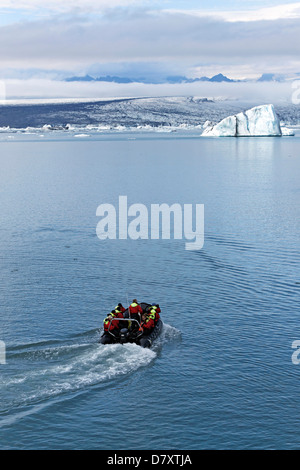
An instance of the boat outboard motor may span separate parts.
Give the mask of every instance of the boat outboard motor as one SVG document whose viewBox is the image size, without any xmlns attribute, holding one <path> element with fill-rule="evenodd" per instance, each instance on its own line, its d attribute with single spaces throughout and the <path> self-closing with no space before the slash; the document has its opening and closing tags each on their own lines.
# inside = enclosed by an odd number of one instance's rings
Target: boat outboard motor
<svg viewBox="0 0 300 470">
<path fill-rule="evenodd" d="M 123 344 L 128 342 L 129 334 L 129 332 L 127 328 L 124 328 L 120 330 L 120 343 Z"/>
</svg>

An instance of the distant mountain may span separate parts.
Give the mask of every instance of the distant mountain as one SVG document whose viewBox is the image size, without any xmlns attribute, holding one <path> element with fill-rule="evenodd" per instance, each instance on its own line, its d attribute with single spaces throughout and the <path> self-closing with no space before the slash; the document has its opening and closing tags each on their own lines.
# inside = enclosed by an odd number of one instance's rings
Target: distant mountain
<svg viewBox="0 0 300 470">
<path fill-rule="evenodd" d="M 66 82 L 90 82 L 95 80 L 94 78 L 88 75 L 84 75 L 86 76 L 76 76 L 68 78 L 65 79 Z"/>
<path fill-rule="evenodd" d="M 217 82 L 235 82 L 236 80 L 229 79 L 229 78 L 220 73 L 220 74 L 214 76 L 210 78 L 206 76 L 205 76 L 198 78 L 190 79 L 186 77 L 183 76 L 167 77 L 167 81 L 169 82 L 184 83 L 192 83 L 200 81 Z"/>
<path fill-rule="evenodd" d="M 65 81 L 70 82 L 74 82 L 78 81 L 83 82 L 103 82 L 124 83 L 122 84 L 131 83 L 157 83 L 155 84 L 164 83 L 176 84 L 179 83 L 192 83 L 200 81 L 211 82 L 236 82 L 236 80 L 232 80 L 220 73 L 210 78 L 205 76 L 198 78 L 188 78 L 184 76 L 179 75 L 169 76 L 164 79 L 158 80 L 153 80 L 142 78 L 133 78 L 114 76 L 107 75 L 102 77 L 98 77 L 94 78 L 89 75 L 81 76 L 77 76 L 66 78 Z"/>
<path fill-rule="evenodd" d="M 262 76 L 258 79 L 257 80 L 258 82 L 273 81 L 274 74 L 268 73 L 264 73 L 266 74 L 262 74 Z"/>
<path fill-rule="evenodd" d="M 99 77 L 94 79 L 94 81 L 108 82 L 123 83 L 132 83 L 133 81 L 132 79 L 123 77 L 111 76 L 108 75 L 104 77 Z"/>
<path fill-rule="evenodd" d="M 109 75 L 101 77 L 91 77 L 90 75 L 86 75 L 84 76 L 75 76 L 67 78 L 63 81 L 70 82 L 98 82 L 96 81 L 105 82 L 126 83 L 133 83 L 131 82 L 136 81 L 138 80 L 133 80 L 129 78 L 124 77 L 112 76 Z"/>
<path fill-rule="evenodd" d="M 222 74 L 221 73 L 217 75 L 216 75 L 209 79 L 210 82 L 235 82 L 235 80 L 230 79 Z"/>
<path fill-rule="evenodd" d="M 169 76 L 166 78 L 166 82 L 171 83 L 184 83 L 188 82 L 189 79 L 187 77 L 178 75 L 180 76 Z"/>
<path fill-rule="evenodd" d="M 280 75 L 272 73 L 265 73 L 256 81 L 259 82 L 280 82 L 285 80 L 285 77 L 282 75 Z"/>
<path fill-rule="evenodd" d="M 208 77 L 204 76 L 203 77 L 195 79 L 195 81 L 208 81 L 212 80 Z"/>
</svg>

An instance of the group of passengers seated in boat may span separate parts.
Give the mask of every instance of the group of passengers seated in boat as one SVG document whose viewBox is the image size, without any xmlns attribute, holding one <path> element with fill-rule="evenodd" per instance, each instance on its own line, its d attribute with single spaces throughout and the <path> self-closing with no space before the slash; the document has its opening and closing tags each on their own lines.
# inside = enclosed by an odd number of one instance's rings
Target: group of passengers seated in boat
<svg viewBox="0 0 300 470">
<path fill-rule="evenodd" d="M 128 314 L 127 318 L 138 321 L 132 321 L 130 325 L 130 329 L 133 333 L 136 329 L 144 335 L 149 335 L 154 329 L 160 317 L 161 310 L 158 304 L 154 303 L 143 309 L 136 299 L 134 299 L 128 309 Z M 125 318 L 124 313 L 126 310 L 120 302 L 107 316 L 104 320 L 104 334 L 112 334 L 117 337 L 118 337 L 122 328 L 128 328 L 128 321 L 121 321 Z"/>
</svg>

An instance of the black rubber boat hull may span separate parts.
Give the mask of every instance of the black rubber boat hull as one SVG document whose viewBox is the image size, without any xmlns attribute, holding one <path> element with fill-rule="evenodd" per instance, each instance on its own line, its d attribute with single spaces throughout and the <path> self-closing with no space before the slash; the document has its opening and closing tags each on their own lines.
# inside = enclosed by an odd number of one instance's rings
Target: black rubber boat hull
<svg viewBox="0 0 300 470">
<path fill-rule="evenodd" d="M 150 348 L 154 340 L 155 341 L 161 333 L 163 328 L 163 322 L 159 319 L 154 329 L 150 335 L 143 335 L 140 339 L 138 343 L 141 347 L 146 348 Z"/>
</svg>

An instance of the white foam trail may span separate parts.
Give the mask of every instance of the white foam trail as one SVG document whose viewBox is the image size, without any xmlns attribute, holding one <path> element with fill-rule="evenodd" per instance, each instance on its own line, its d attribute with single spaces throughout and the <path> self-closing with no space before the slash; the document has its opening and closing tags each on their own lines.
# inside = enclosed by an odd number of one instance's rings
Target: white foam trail
<svg viewBox="0 0 300 470">
<path fill-rule="evenodd" d="M 29 410 L 28 410 L 11 415 L 4 418 L 0 419 L 0 429 L 6 426 L 10 426 L 21 419 L 25 417 L 33 414 L 40 411 L 41 410 L 48 406 L 50 404 L 44 403 L 46 404 L 40 404 L 35 406 Z"/>
<path fill-rule="evenodd" d="M 163 342 L 167 342 L 169 341 L 181 339 L 181 331 L 178 329 L 168 324 L 164 323 L 162 334 L 161 333 L 160 340 Z"/>
<path fill-rule="evenodd" d="M 112 345 L 90 344 L 74 344 L 49 347 L 13 354 L 11 358 L 15 363 L 21 362 L 20 372 L 11 376 L 3 377 L 0 386 L 0 392 L 4 398 L 0 404 L 0 409 L 6 416 L 0 419 L 0 427 L 8 425 L 38 411 L 59 399 L 62 394 L 71 393 L 84 389 L 90 386 L 107 382 L 132 373 L 142 367 L 146 367 L 154 361 L 157 356 L 156 350 L 166 342 L 177 340 L 181 338 L 181 331 L 165 323 L 160 337 L 154 342 L 154 349 L 145 349 L 132 343 L 123 345 L 117 344 Z M 16 413 L 12 410 L 19 409 L 25 406 L 30 409 Z"/>
<path fill-rule="evenodd" d="M 3 380 L 0 386 L 1 395 L 5 397 L 0 406 L 0 411 L 27 405 L 35 406 L 40 400 L 53 399 L 64 393 L 77 391 L 92 385 L 103 383 L 131 373 L 150 364 L 155 359 L 156 355 L 154 351 L 132 344 L 122 345 L 118 344 L 105 346 L 100 344 L 86 345 L 79 344 L 67 346 L 48 348 L 23 355 L 20 360 L 26 365 L 27 371 Z M 4 418 L 0 423 L 0 427 L 6 423 L 8 418 Z M 35 363 L 38 359 L 42 360 L 42 364 Z M 27 415 L 19 412 L 20 418 Z M 45 367 L 45 360 L 49 362 Z M 28 371 L 28 366 L 33 365 Z"/>
</svg>

